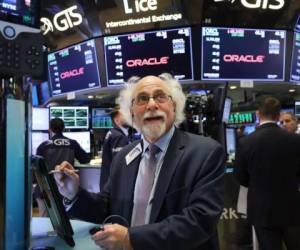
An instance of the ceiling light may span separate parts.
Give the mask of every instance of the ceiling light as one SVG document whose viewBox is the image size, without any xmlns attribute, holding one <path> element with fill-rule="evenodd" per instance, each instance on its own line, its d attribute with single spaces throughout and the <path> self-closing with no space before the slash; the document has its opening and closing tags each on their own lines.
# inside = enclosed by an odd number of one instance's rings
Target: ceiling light
<svg viewBox="0 0 300 250">
<path fill-rule="evenodd" d="M 88 94 L 88 99 L 93 99 L 94 97 L 95 96 L 89 95 Z"/>
<path fill-rule="evenodd" d="M 231 90 L 237 89 L 237 86 L 233 85 L 229 87 Z"/>
<path fill-rule="evenodd" d="M 293 92 L 297 91 L 294 89 L 289 89 L 289 92 L 293 93 Z"/>
</svg>

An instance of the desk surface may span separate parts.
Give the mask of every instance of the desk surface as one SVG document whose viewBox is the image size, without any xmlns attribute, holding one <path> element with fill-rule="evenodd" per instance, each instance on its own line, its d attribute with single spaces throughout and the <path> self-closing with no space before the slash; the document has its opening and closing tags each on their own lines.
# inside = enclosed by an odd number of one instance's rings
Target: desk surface
<svg viewBox="0 0 300 250">
<path fill-rule="evenodd" d="M 47 233 L 53 231 L 53 227 L 52 226 L 49 218 L 45 218 L 33 217 L 31 227 L 32 236 L 31 245 L 33 247 L 44 246 L 48 246 L 55 247 L 55 250 L 66 250 L 70 249 L 75 250 L 97 250 L 102 249 L 94 244 L 89 233 L 90 229 L 96 225 L 86 222 L 74 220 L 71 220 L 71 224 L 73 228 L 74 234 L 75 247 L 73 248 L 66 244 L 60 237 L 56 236 L 48 236 Z"/>
</svg>

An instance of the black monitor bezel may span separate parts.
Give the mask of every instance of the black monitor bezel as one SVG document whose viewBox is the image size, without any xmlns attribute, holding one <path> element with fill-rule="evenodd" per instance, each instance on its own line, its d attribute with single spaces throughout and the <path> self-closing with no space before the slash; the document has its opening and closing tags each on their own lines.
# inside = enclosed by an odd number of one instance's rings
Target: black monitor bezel
<svg viewBox="0 0 300 250">
<path fill-rule="evenodd" d="M 32 156 L 33 171 L 35 176 L 43 197 L 42 200 L 43 200 L 52 224 L 54 229 L 59 237 L 63 239 L 69 246 L 73 247 L 75 246 L 75 242 L 73 238 L 74 232 L 64 206 L 62 202 L 62 197 L 59 192 L 55 181 L 53 175 L 49 174 L 43 157 L 39 156 Z"/>
</svg>

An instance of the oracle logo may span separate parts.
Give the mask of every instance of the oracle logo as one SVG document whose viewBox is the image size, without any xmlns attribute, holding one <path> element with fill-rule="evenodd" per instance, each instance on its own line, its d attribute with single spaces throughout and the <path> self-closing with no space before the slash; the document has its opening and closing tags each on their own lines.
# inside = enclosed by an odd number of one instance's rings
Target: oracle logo
<svg viewBox="0 0 300 250">
<path fill-rule="evenodd" d="M 254 63 L 263 63 L 264 61 L 265 56 L 263 55 L 241 55 L 231 54 L 227 54 L 223 56 L 223 60 L 226 62 L 237 62 Z"/>
<path fill-rule="evenodd" d="M 60 78 L 63 79 L 72 77 L 80 75 L 83 75 L 84 73 L 84 67 L 79 67 L 81 68 L 70 70 L 71 71 L 67 71 L 60 73 Z"/>
<path fill-rule="evenodd" d="M 134 67 L 148 65 L 155 65 L 168 64 L 169 57 L 165 56 L 166 57 L 156 58 L 154 57 L 146 59 L 131 59 L 126 61 L 126 66 L 129 67 Z"/>
</svg>

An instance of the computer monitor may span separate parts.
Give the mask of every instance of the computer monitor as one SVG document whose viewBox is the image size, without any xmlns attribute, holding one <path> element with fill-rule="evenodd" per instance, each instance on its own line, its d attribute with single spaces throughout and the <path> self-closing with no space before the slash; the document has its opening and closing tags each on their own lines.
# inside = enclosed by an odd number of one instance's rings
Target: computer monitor
<svg viewBox="0 0 300 250">
<path fill-rule="evenodd" d="M 295 115 L 298 117 L 300 117 L 300 101 L 295 101 Z"/>
<path fill-rule="evenodd" d="M 43 157 L 37 156 L 32 157 L 33 171 L 42 194 L 42 200 L 43 200 L 49 216 L 54 229 L 59 237 L 61 237 L 69 246 L 74 247 L 75 243 L 73 237 L 74 233 L 70 222 L 65 210 L 65 208 L 62 203 L 62 197 L 59 192 L 55 181 L 53 175 L 48 173 L 48 170 L 45 164 Z"/>
<path fill-rule="evenodd" d="M 222 122 L 228 123 L 230 114 L 232 101 L 231 98 L 226 97 L 225 100 L 223 111 Z"/>
<path fill-rule="evenodd" d="M 47 108 L 43 108 L 33 107 L 32 110 L 32 130 L 48 130 L 49 128 L 49 109 Z"/>
<path fill-rule="evenodd" d="M 248 135 L 254 132 L 256 128 L 257 124 L 247 124 L 246 126 L 245 124 L 245 128 L 244 131 L 246 135 Z"/>
<path fill-rule="evenodd" d="M 236 129 L 234 128 L 226 128 L 226 151 L 229 157 L 231 157 L 235 155 L 236 149 L 236 139 L 237 141 L 236 134 Z"/>
<path fill-rule="evenodd" d="M 110 114 L 112 110 L 113 109 L 105 108 L 93 108 L 92 111 L 92 129 L 99 128 L 109 129 L 113 127 L 113 123 Z"/>
<path fill-rule="evenodd" d="M 39 145 L 43 142 L 49 140 L 49 136 L 48 132 L 32 132 L 31 134 L 32 150 L 32 155 L 36 155 L 36 152 Z"/>
<path fill-rule="evenodd" d="M 298 31 L 294 33 L 293 46 L 291 59 L 290 76 L 290 82 L 294 82 L 295 83 L 300 84 L 300 31 Z"/>
<path fill-rule="evenodd" d="M 85 151 L 85 152 L 90 153 L 91 151 L 91 147 L 90 132 L 88 131 L 80 131 L 76 132 L 64 132 L 63 135 L 71 139 L 76 140 Z"/>
<path fill-rule="evenodd" d="M 89 89 L 89 90 L 101 87 L 98 60 L 95 40 L 89 40 L 60 50 L 52 53 L 48 54 L 48 63 L 49 79 L 52 91 L 53 96 L 65 94 L 69 92 L 81 91 Z"/>
<path fill-rule="evenodd" d="M 40 26 L 40 21 L 39 17 L 40 9 L 40 1 L 34 0 L 1 0 L 0 3 L 0 20 L 1 20 L 13 23 L 27 26 L 35 28 L 39 28 Z"/>
<path fill-rule="evenodd" d="M 34 106 L 34 107 L 39 105 L 39 100 L 38 96 L 37 85 L 32 85 L 32 96 L 31 100 L 32 102 L 32 106 Z"/>
<path fill-rule="evenodd" d="M 167 72 L 172 74 L 177 79 L 181 81 L 194 80 L 193 70 L 192 53 L 191 30 L 190 28 L 178 28 L 180 29 L 163 30 L 128 34 L 104 37 L 105 58 L 106 64 L 107 86 L 121 85 L 132 76 L 137 76 L 142 77 L 148 75 L 158 75 Z"/>
<path fill-rule="evenodd" d="M 203 80 L 218 80 L 222 81 L 235 80 L 273 81 L 284 81 L 285 65 L 286 31 L 282 30 L 245 29 L 241 28 L 209 27 L 203 27 L 202 29 L 201 78 Z"/>
<path fill-rule="evenodd" d="M 88 113 L 89 115 L 89 110 L 87 106 L 53 106 L 51 107 L 50 108 L 50 119 L 57 118 L 61 118 L 64 122 L 66 130 L 67 129 L 88 129 L 89 125 L 89 118 Z"/>
</svg>

